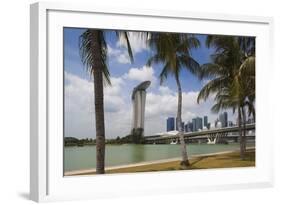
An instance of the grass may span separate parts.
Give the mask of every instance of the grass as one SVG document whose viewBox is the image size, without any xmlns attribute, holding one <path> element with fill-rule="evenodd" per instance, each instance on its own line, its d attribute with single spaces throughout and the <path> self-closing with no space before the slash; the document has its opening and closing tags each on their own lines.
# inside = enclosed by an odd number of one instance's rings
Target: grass
<svg viewBox="0 0 281 205">
<path fill-rule="evenodd" d="M 239 152 L 235 152 L 226 154 L 213 155 L 201 157 L 193 158 L 195 159 L 190 160 L 190 167 L 186 168 L 189 170 L 198 169 L 221 168 L 244 167 L 250 167 L 255 166 L 255 150 L 248 150 L 245 156 L 245 160 L 241 160 L 240 157 Z M 164 171 L 179 170 L 183 170 L 183 169 L 180 165 L 180 161 L 174 161 L 172 162 L 167 162 L 155 164 L 143 165 L 134 167 L 115 169 L 113 170 L 109 170 L 105 173 L 124 173 L 141 172 Z"/>
</svg>

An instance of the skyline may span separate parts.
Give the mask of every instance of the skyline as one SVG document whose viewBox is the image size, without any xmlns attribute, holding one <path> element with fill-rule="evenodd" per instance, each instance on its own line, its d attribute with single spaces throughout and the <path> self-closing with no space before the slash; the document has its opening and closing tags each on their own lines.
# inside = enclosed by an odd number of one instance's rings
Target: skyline
<svg viewBox="0 0 281 205">
<path fill-rule="evenodd" d="M 219 122 L 221 123 L 221 127 L 226 127 L 235 125 L 237 123 L 233 123 L 233 121 L 228 120 L 228 112 L 224 111 L 223 112 L 219 112 L 215 121 L 212 122 L 208 120 L 208 116 L 203 114 L 203 117 L 197 116 L 188 121 L 182 121 L 183 127 L 184 132 L 192 132 L 197 131 L 200 129 L 210 129 L 217 128 L 218 125 L 216 124 Z M 177 122 L 177 118 L 174 116 L 169 116 L 166 120 L 166 130 L 167 132 L 172 131 L 178 131 Z M 251 119 L 250 117 L 248 120 Z"/>
<path fill-rule="evenodd" d="M 167 81 L 160 87 L 158 76 L 161 70 L 161 65 L 152 65 L 152 67 L 145 66 L 147 59 L 151 52 L 142 39 L 140 39 L 137 33 L 132 32 L 130 36 L 130 40 L 134 55 L 135 63 L 129 64 L 129 56 L 125 53 L 124 42 L 117 41 L 113 31 L 107 31 L 108 49 L 108 65 L 111 76 L 112 87 L 105 87 L 104 98 L 106 138 L 113 138 L 129 134 L 131 130 L 132 108 L 131 98 L 132 89 L 141 82 L 147 80 L 151 80 L 151 86 L 147 91 L 144 134 L 149 135 L 165 131 L 166 127 L 165 124 L 167 117 L 176 115 L 177 97 L 176 84 L 173 77 L 168 77 Z M 65 108 L 65 137 L 70 137 L 85 138 L 83 137 L 95 138 L 94 107 L 93 81 L 83 67 L 79 54 L 78 39 L 84 29 L 64 28 L 64 72 L 65 76 L 64 83 L 65 94 L 64 98 Z M 199 116 L 203 113 L 209 117 L 209 121 L 214 121 L 217 117 L 217 113 L 211 113 L 210 109 L 214 101 L 210 98 L 206 102 L 202 102 L 198 105 L 196 101 L 197 95 L 199 91 L 206 81 L 200 81 L 186 70 L 180 74 L 180 79 L 182 83 L 183 97 L 183 122 L 191 121 L 194 117 Z M 201 47 L 196 50 L 192 50 L 192 56 L 201 64 L 210 62 L 210 54 L 214 51 L 205 47 L 205 39 L 206 35 L 196 35 L 201 43 Z M 231 120 L 236 119 L 236 114 L 233 116 L 231 111 L 229 116 Z"/>
</svg>

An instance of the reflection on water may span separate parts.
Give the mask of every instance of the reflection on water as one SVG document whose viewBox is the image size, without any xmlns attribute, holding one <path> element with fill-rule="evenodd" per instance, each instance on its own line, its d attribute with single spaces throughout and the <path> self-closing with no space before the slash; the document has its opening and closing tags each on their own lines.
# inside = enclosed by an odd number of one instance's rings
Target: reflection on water
<svg viewBox="0 0 281 205">
<path fill-rule="evenodd" d="M 136 146 L 131 146 L 129 147 L 130 151 L 129 153 L 130 161 L 135 161 L 133 160 L 138 159 L 138 161 L 145 161 L 145 147 L 142 145 L 134 145 Z"/>
<path fill-rule="evenodd" d="M 172 145 L 168 144 L 164 145 L 136 145 L 128 144 L 126 145 L 106 145 L 105 166 L 111 166 L 124 165 L 134 163 L 150 161 L 180 157 L 181 152 L 180 149 L 180 145 Z M 86 169 L 95 168 L 96 162 L 96 146 L 85 146 L 83 147 L 65 147 L 64 152 L 64 167 L 65 171 L 68 171 Z M 234 150 L 239 149 L 239 143 L 232 143 L 227 145 L 221 144 L 210 145 L 204 144 L 188 144 L 187 149 L 189 155 L 213 153 L 218 152 Z M 248 143 L 247 147 L 248 146 L 254 146 L 254 143 Z"/>
</svg>

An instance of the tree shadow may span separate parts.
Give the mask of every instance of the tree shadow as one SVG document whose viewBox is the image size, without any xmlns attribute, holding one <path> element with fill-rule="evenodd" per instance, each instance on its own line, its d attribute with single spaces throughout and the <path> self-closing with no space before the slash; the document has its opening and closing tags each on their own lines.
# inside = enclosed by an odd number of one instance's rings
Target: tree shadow
<svg viewBox="0 0 281 205">
<path fill-rule="evenodd" d="M 193 166 L 199 162 L 205 159 L 207 157 L 199 157 L 201 158 L 196 158 L 198 159 L 193 162 L 189 164 L 191 165 L 189 166 Z"/>
</svg>

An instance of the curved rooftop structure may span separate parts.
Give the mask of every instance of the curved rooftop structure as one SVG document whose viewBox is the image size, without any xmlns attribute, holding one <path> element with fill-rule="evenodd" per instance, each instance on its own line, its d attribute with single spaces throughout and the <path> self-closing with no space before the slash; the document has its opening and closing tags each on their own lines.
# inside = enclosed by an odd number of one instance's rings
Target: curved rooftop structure
<svg viewBox="0 0 281 205">
<path fill-rule="evenodd" d="M 133 101 L 135 97 L 135 93 L 140 90 L 144 90 L 143 91 L 145 90 L 150 86 L 151 82 L 152 81 L 145 81 L 141 83 L 133 89 L 132 98 Z"/>
</svg>

